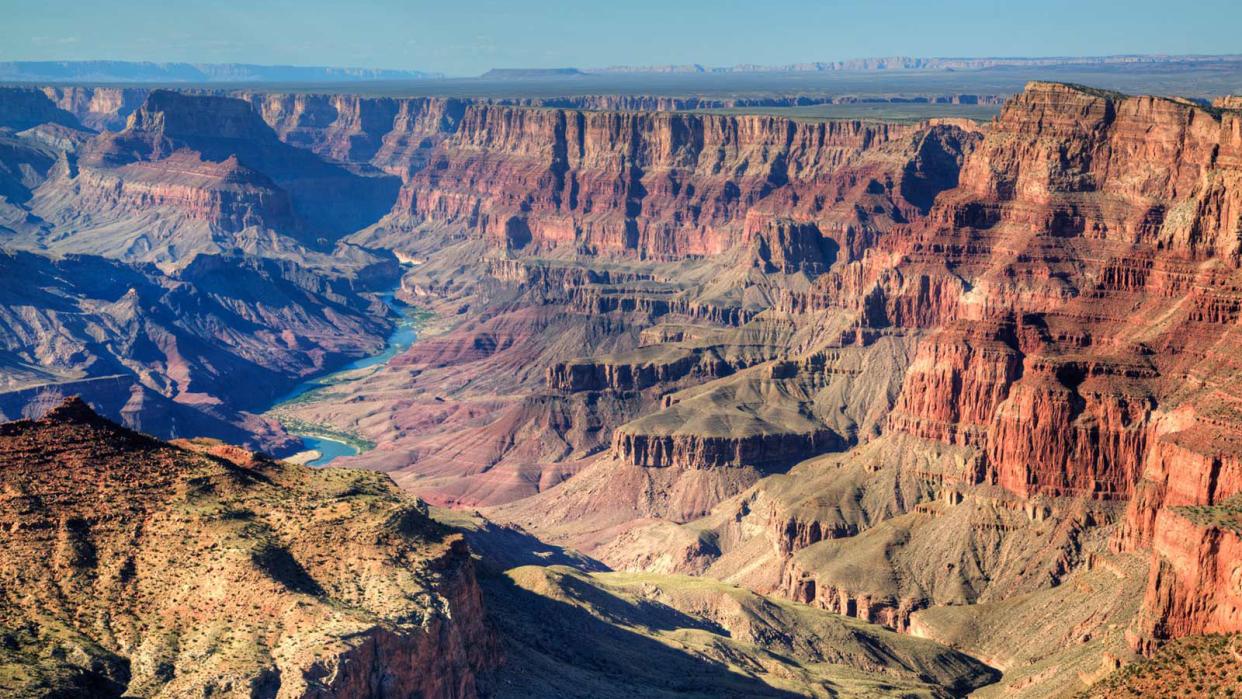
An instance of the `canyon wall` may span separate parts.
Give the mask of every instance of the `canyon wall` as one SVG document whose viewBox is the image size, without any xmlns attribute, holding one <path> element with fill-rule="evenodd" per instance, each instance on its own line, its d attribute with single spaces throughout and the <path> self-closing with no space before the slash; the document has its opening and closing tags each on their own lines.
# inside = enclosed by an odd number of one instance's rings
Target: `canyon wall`
<svg viewBox="0 0 1242 699">
<path fill-rule="evenodd" d="M 242 93 L 284 140 L 332 158 L 365 163 L 403 177 L 405 183 L 388 228 L 415 225 L 463 226 L 481 232 L 505 249 L 566 247 L 593 254 L 620 254 L 667 259 L 718 254 L 731 249 L 778 217 L 819 224 L 818 235 L 848 238 L 856 250 L 868 221 L 843 202 L 856 200 L 860 192 L 879 194 L 900 189 L 898 216 L 908 216 L 954 184 L 961 153 L 973 145 L 975 128 L 966 122 L 929 126 L 860 122 L 799 121 L 780 117 L 613 110 L 591 102 L 573 101 L 533 107 L 444 98 L 396 99 Z M 377 239 L 397 247 L 402 243 L 400 232 Z M 920 151 L 912 162 L 907 152 L 913 147 Z"/>
<path fill-rule="evenodd" d="M 1143 627 L 1135 634 L 1135 646 L 1172 635 L 1241 629 L 1235 574 L 1227 560 L 1236 537 L 1218 517 L 1187 520 L 1186 507 L 1215 512 L 1242 487 L 1233 471 L 1242 425 L 1229 407 L 1237 402 L 1233 354 L 1240 303 L 1239 245 L 1242 240 L 1242 115 L 1171 99 L 1125 96 L 1074 86 L 1035 82 L 1007 105 L 962 168 L 959 188 L 941 194 L 925 220 L 882 237 L 861 261 L 822 277 L 795 308 L 857 308 L 862 294 L 875 309 L 861 319 L 865 326 L 932 330 L 913 361 L 888 425 L 891 429 L 982 451 L 981 479 L 1023 497 L 1048 496 L 1130 500 L 1116 549 L 1152 548 L 1153 566 Z"/>
<path fill-rule="evenodd" d="M 685 342 L 683 334 L 660 332 L 664 351 L 581 359 L 548 370 L 549 387 L 571 392 L 639 390 L 662 396 L 657 409 L 615 429 L 611 456 L 617 463 L 653 470 L 770 466 L 790 452 L 805 457 L 867 443 L 863 415 L 880 415 L 881 446 L 899 437 L 906 448 L 962 450 L 956 464 L 911 472 L 889 453 L 861 466 L 855 488 L 842 494 L 842 505 L 819 505 L 810 518 L 779 511 L 765 519 L 750 508 L 758 501 L 724 501 L 731 510 L 707 517 L 723 550 L 708 555 L 698 543 L 688 547 L 682 564 L 753 577 L 761 587 L 904 628 L 912 611 L 928 604 L 972 604 L 1054 584 L 1089 565 L 1108 532 L 1115 554 L 1141 554 L 1150 558 L 1147 592 L 1129 637 L 1130 647 L 1148 653 L 1170 637 L 1242 630 L 1237 562 L 1241 425 L 1237 324 L 1242 313 L 1242 113 L 1181 100 L 1126 96 L 1067 84 L 1032 83 L 957 157 L 942 147 L 945 131 L 930 130 L 906 141 L 904 165 L 892 166 L 887 180 L 862 165 L 907 136 L 872 134 L 855 142 L 830 177 L 792 166 L 800 157 L 790 154 L 786 189 L 764 189 L 739 178 L 736 187 L 748 217 L 761 218 L 774 200 L 796 221 L 812 221 L 837 247 L 828 264 L 811 269 L 810 284 L 776 289 L 774 303 L 745 328 L 790 313 L 796 326 L 841 329 L 804 345 L 799 362 L 778 361 L 749 371 L 705 372 L 703 344 L 718 354 L 748 341 Z M 640 231 L 639 256 L 720 255 L 744 247 L 743 237 L 730 237 L 739 209 L 693 205 L 673 195 L 678 211 L 688 208 L 699 216 L 683 229 L 685 219 L 634 220 Z M 863 405 L 835 415 L 824 407 L 882 383 L 862 377 L 828 390 L 805 347 L 838 353 L 843 348 L 875 358 L 883 339 L 906 338 L 913 355 L 886 365 L 899 379 L 891 400 L 881 391 Z M 864 242 L 836 235 L 832 208 L 810 206 L 801 186 L 859 175 L 864 186 L 844 196 L 864 209 L 871 180 L 882 192 L 907 193 L 862 226 L 860 217 L 848 223 Z M 931 532 L 976 546 L 951 571 L 922 578 Z M 757 528 L 776 546 L 772 567 L 784 571 L 785 580 L 770 580 L 730 556 L 754 553 L 747 541 Z M 709 164 L 729 163 L 735 151 L 749 166 L 766 162 L 705 128 Z M 915 171 L 942 171 L 956 186 L 929 192 L 919 207 Z M 489 133 L 525 132 L 544 118 L 577 134 L 571 123 L 548 114 L 492 128 Z M 792 153 L 759 136 L 767 127 L 744 120 L 754 131 L 737 143 L 757 143 L 759 153 Z M 691 164 L 703 163 L 691 140 L 655 154 L 689 154 Z M 640 534 L 603 548 L 623 561 Z M 857 569 L 893 569 L 894 586 L 882 576 L 857 576 Z M 652 161 L 652 171 L 676 173 L 675 158 Z M 851 438 L 829 443 L 815 429 L 829 427 Z M 1024 541 L 1046 521 L 1055 537 Z M 566 240 L 592 239 L 595 230 L 577 226 Z M 830 137 L 809 161 L 828 162 Z M 471 198 L 471 210 L 487 211 L 488 199 Z M 567 486 L 566 503 L 589 496 Z M 804 248 L 781 245 L 792 256 L 808 258 Z M 686 389 L 686 376 L 708 382 Z M 509 157 L 530 156 L 506 145 Z M 775 352 L 785 360 L 794 343 Z"/>
</svg>

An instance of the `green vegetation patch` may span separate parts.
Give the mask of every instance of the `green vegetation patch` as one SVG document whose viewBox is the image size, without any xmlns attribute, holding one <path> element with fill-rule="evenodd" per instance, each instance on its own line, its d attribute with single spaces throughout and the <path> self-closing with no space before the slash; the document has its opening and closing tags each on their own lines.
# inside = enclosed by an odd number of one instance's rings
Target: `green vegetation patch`
<svg viewBox="0 0 1242 699">
<path fill-rule="evenodd" d="M 1213 505 L 1180 506 L 1172 508 L 1176 513 L 1196 524 L 1205 527 L 1216 527 L 1227 530 L 1237 535 L 1242 535 L 1242 492 Z"/>
</svg>

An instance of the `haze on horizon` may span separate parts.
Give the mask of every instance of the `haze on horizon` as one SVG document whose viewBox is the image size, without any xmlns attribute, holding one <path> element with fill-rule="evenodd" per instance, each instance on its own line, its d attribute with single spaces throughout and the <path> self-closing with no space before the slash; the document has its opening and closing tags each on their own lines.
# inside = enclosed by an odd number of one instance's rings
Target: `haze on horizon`
<svg viewBox="0 0 1242 699">
<path fill-rule="evenodd" d="M 224 0 L 208 3 L 119 0 L 100 2 L 84 0 L 0 0 L 0 60 L 104 60 L 319 65 L 436 71 L 451 75 L 476 75 L 492 68 L 602 67 L 612 65 L 701 64 L 715 66 L 747 63 L 767 65 L 898 55 L 926 57 L 1093 56 L 1120 54 L 1221 54 L 1242 52 L 1235 29 L 1242 25 L 1242 4 L 1229 0 L 1171 3 L 1166 0 L 1046 0 L 1037 4 L 976 0 L 874 2 L 837 0 L 775 0 L 761 5 L 741 0 L 631 0 L 627 2 L 464 0 L 449 4 L 425 1 L 369 0 L 343 4 L 329 0 Z"/>
</svg>

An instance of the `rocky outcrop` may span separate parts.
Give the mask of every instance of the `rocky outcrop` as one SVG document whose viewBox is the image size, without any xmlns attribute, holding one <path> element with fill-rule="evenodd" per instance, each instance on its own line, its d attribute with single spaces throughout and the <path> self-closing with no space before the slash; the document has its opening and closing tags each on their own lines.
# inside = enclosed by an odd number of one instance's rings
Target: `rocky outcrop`
<svg viewBox="0 0 1242 699">
<path fill-rule="evenodd" d="M 666 316 L 676 316 L 689 321 L 698 321 L 735 327 L 744 325 L 757 314 L 757 310 L 717 303 L 704 302 L 692 299 L 675 287 L 663 287 L 651 285 L 627 287 L 579 286 L 569 291 L 566 300 L 571 309 L 586 314 L 625 313 L 640 313 L 653 320 Z"/>
<path fill-rule="evenodd" d="M 386 477 L 356 472 L 315 471 L 209 442 L 163 443 L 100 419 L 83 403 L 71 399 L 40 419 L 0 424 L 0 474 L 7 545 L 0 557 L 0 577 L 11 594 L 0 607 L 0 624 L 11 630 L 7 650 L 20 656 L 50 658 L 30 667 L 9 690 L 33 690 L 44 674 L 75 674 L 99 696 L 150 694 L 262 694 L 298 697 L 387 696 L 394 691 L 444 698 L 475 697 L 475 673 L 497 664 L 494 639 L 484 623 L 481 596 L 463 540 L 428 520 L 425 505 L 399 493 Z"/>
<path fill-rule="evenodd" d="M 488 273 L 498 280 L 540 287 L 549 291 L 566 290 L 589 285 L 622 285 L 655 280 L 652 273 L 646 271 L 609 268 L 600 268 L 583 265 L 571 266 L 557 265 L 548 261 L 517 258 L 493 258 L 488 260 Z"/>
<path fill-rule="evenodd" d="M 1123 550 L 1153 546 L 1153 571 L 1136 646 L 1150 651 L 1149 639 L 1238 627 L 1228 575 L 1209 551 L 1229 548 L 1227 531 L 1193 525 L 1169 507 L 1213 507 L 1236 490 L 1228 473 L 1237 456 L 1231 392 L 1220 382 L 1237 367 L 1226 357 L 1239 307 L 1239 234 L 1242 230 L 1242 142 L 1238 137 L 1238 115 L 1179 100 L 1131 97 L 1076 86 L 1035 83 L 1009 103 L 962 165 L 959 186 L 936 197 L 925 220 L 878 237 L 869 253 L 818 278 L 812 290 L 784 298 L 787 310 L 803 313 L 836 308 L 859 313 L 861 328 L 927 329 L 888 424 L 889 429 L 981 450 L 983 460 L 977 477 L 1025 498 L 1044 496 L 1130 500 L 1129 513 L 1113 545 Z M 1192 388 L 1181 383 L 1189 376 L 1203 376 Z"/>
<path fill-rule="evenodd" d="M 837 243 L 833 239 L 824 237 L 814 224 L 801 224 L 785 220 L 764 220 L 761 224 L 744 232 L 744 239 L 749 247 L 754 263 L 766 273 L 782 273 L 789 274 L 801 272 L 814 276 L 827 271 L 837 259 Z"/>
<path fill-rule="evenodd" d="M 1154 422 L 1140 480 L 1128 505 L 1125 519 L 1112 544 L 1119 551 L 1151 550 L 1151 570 L 1140 620 L 1129 636 L 1132 647 L 1152 653 L 1163 641 L 1181 636 L 1242 630 L 1242 590 L 1240 586 L 1238 497 L 1242 492 L 1242 461 L 1238 457 L 1237 434 L 1224 425 L 1214 426 L 1197 421 L 1188 411 L 1161 416 Z"/>
<path fill-rule="evenodd" d="M 115 212 L 119 215 L 154 208 L 170 209 L 189 221 L 201 222 L 227 233 L 237 233 L 252 227 L 266 227 L 289 231 L 297 230 L 298 225 L 288 193 L 262 174 L 244 166 L 233 155 L 222 162 L 205 161 L 181 150 L 158 163 L 134 163 L 117 168 L 100 169 L 84 168 L 72 182 L 78 196 L 73 207 L 101 213 Z"/>
<path fill-rule="evenodd" d="M 1013 383 L 1022 376 L 1022 356 L 1017 347 L 1016 328 L 1010 323 L 959 322 L 942 328 L 922 343 L 906 375 L 898 401 L 888 419 L 890 428 L 923 437 L 963 446 L 983 444 L 986 438 L 986 430 L 998 405 L 1005 401 Z"/>
<path fill-rule="evenodd" d="M 655 361 L 645 361 L 636 357 L 634 363 L 625 363 L 621 357 L 617 361 L 583 360 L 557 363 L 547 369 L 547 386 L 554 390 L 566 392 L 599 391 L 603 390 L 620 391 L 638 391 L 658 385 L 673 383 L 692 375 L 701 379 L 715 378 L 730 372 L 731 368 L 718 362 L 705 362 L 698 352 L 689 351 Z"/>
<path fill-rule="evenodd" d="M 939 197 L 926 222 L 876 240 L 878 251 L 816 281 L 818 297 L 789 297 L 791 311 L 835 307 L 860 310 L 865 326 L 937 328 L 921 347 L 890 422 L 893 427 L 951 443 L 984 445 L 995 481 L 1020 494 L 1094 492 L 1103 497 L 1128 497 L 1140 474 L 1153 406 L 1164 401 L 1160 377 L 1199 360 L 1168 362 L 1159 352 L 1185 345 L 1188 338 L 1216 339 L 1236 317 L 1236 237 L 1240 218 L 1236 118 L 1172 100 L 1132 98 L 1070 86 L 1037 83 L 1011 102 L 961 168 L 961 186 Z M 1128 337 L 1134 307 L 1171 314 L 1142 343 Z"/>
<path fill-rule="evenodd" d="M 851 591 L 850 589 L 828 585 L 819 585 L 813 577 L 807 576 L 794 565 L 785 571 L 787 577 L 783 585 L 783 591 L 790 599 L 815 606 L 840 615 L 861 619 L 903 632 L 909 631 L 910 615 L 924 606 L 927 601 L 916 598 L 893 599 L 885 597 L 874 597 L 870 594 Z"/>
<path fill-rule="evenodd" d="M 827 537 L 797 550 L 784 560 L 778 588 L 794 599 L 900 630 L 908 630 L 913 612 L 929 607 L 987 603 L 1057 586 L 1063 578 L 1092 564 L 1088 551 L 1103 540 L 1098 525 L 1108 510 L 1085 500 L 1062 500 L 1051 506 L 1002 494 L 998 498 L 978 490 L 963 498 L 960 491 L 944 490 L 945 497 L 913 505 L 907 513 L 876 522 L 847 538 Z"/>
<path fill-rule="evenodd" d="M 1131 645 L 1144 652 L 1151 652 L 1168 639 L 1211 633 L 1235 633 L 1242 629 L 1242 536 L 1235 504 L 1225 521 L 1219 519 L 1221 507 L 1199 510 L 1160 510 L 1156 516 L 1152 567 L 1138 624 L 1130 636 Z"/>
<path fill-rule="evenodd" d="M 1061 84 L 1036 83 L 1007 106 L 994 128 L 994 136 L 962 170 L 963 194 L 988 196 L 1007 204 L 1006 220 L 1029 222 L 1060 236 L 1094 234 L 1107 240 L 1150 246 L 1182 256 L 1236 259 L 1238 242 L 1230 236 L 1237 224 L 1236 173 L 1242 153 L 1242 144 L 1236 132 L 1237 115 L 1213 113 L 1185 102 L 1153 97 L 1129 97 Z M 1021 210 L 1019 202 L 1045 205 Z M 1095 192 L 1095 197 L 1074 196 Z"/>
</svg>

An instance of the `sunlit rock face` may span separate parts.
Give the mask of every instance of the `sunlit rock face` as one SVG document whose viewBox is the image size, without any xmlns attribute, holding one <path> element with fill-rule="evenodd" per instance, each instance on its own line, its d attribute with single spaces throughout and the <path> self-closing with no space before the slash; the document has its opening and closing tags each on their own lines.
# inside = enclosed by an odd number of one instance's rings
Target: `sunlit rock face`
<svg viewBox="0 0 1242 699">
<path fill-rule="evenodd" d="M 15 696 L 35 695 L 40 685 L 83 696 L 222 694 L 228 696 L 384 696 L 388 692 L 447 698 L 475 697 L 475 673 L 495 665 L 494 639 L 483 623 L 482 600 L 465 542 L 428 519 L 425 504 L 402 494 L 383 476 L 358 472 L 312 470 L 211 441 L 165 443 L 107 422 L 74 398 L 39 419 L 0 424 L 0 465 L 7 544 L 0 558 L 0 577 L 12 595 L 0 607 L 0 620 L 9 639 L 6 658 L 29 658 L 23 674 L 5 679 Z"/>
</svg>

